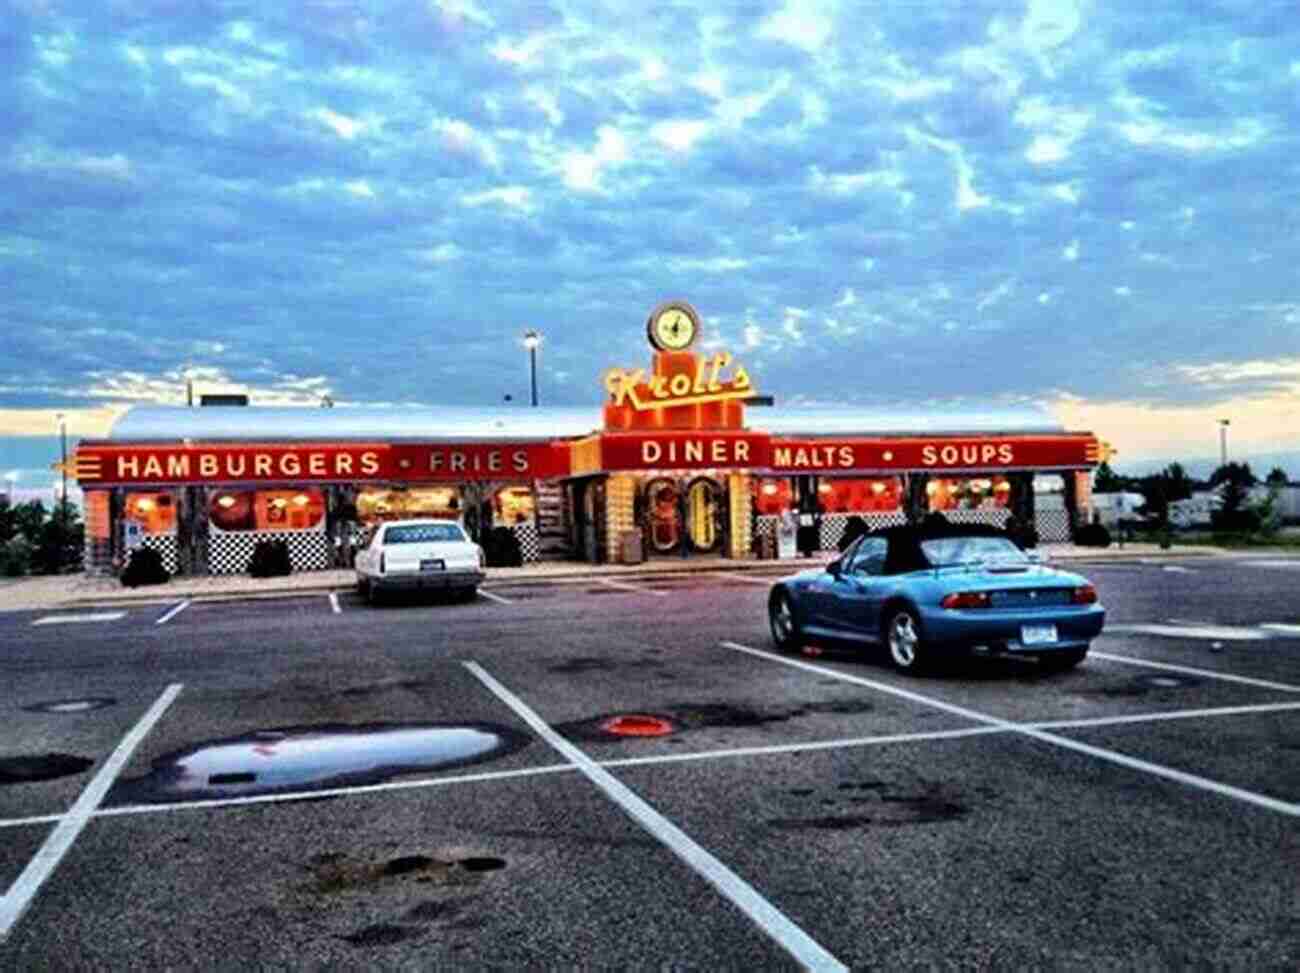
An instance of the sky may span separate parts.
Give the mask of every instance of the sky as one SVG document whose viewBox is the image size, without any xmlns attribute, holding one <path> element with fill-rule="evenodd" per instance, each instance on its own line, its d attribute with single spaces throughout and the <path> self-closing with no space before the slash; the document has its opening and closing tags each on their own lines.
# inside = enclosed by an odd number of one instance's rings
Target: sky
<svg viewBox="0 0 1300 973">
<path fill-rule="evenodd" d="M 688 298 L 704 317 L 706 347 L 728 349 L 779 404 L 1045 403 L 1070 429 L 1092 430 L 1119 449 L 1115 467 L 1218 460 L 1220 418 L 1228 418 L 1232 458 L 1269 457 L 1300 466 L 1300 10 L 1289 0 L 857 0 L 835 4 L 720 0 L 683 3 L 290 0 L 0 0 L 0 467 L 23 487 L 48 485 L 61 412 L 71 439 L 100 436 L 130 404 L 183 402 L 186 374 L 201 391 L 247 390 L 255 404 L 497 403 L 529 397 L 525 329 L 543 332 L 539 379 L 543 403 L 598 406 L 604 370 L 648 364 L 644 319 L 663 298 Z"/>
</svg>

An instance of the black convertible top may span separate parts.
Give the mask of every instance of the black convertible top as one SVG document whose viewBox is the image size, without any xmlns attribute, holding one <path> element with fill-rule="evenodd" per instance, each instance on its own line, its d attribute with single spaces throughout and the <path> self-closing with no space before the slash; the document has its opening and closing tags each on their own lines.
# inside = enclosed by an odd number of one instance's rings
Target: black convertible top
<svg viewBox="0 0 1300 973">
<path fill-rule="evenodd" d="M 931 567 L 921 550 L 922 541 L 958 537 L 998 537 L 1013 539 L 1008 531 L 988 524 L 955 524 L 940 515 L 931 514 L 920 523 L 888 527 L 871 531 L 863 536 L 888 538 L 885 574 L 902 573 Z"/>
</svg>

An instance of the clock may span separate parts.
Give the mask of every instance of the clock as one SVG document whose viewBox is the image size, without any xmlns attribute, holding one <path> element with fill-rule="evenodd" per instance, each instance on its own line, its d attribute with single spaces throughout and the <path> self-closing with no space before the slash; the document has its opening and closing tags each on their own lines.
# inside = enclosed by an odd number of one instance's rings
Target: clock
<svg viewBox="0 0 1300 973">
<path fill-rule="evenodd" d="M 657 349 L 663 351 L 682 351 L 690 347 L 698 337 L 700 328 L 698 315 L 694 308 L 682 300 L 663 303 L 654 309 L 647 322 L 647 331 L 650 342 Z"/>
</svg>

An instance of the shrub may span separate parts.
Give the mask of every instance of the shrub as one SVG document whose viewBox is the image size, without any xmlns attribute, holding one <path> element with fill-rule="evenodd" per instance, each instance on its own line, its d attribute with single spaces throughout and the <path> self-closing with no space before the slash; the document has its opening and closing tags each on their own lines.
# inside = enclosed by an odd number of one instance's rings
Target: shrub
<svg viewBox="0 0 1300 973">
<path fill-rule="evenodd" d="M 1075 543 L 1080 546 L 1104 548 L 1110 546 L 1112 538 L 1108 529 L 1103 524 L 1093 523 L 1079 528 L 1075 534 Z"/>
<path fill-rule="evenodd" d="M 1253 532 L 1259 530 L 1261 525 L 1261 519 L 1259 513 L 1253 508 L 1239 508 L 1234 510 L 1216 510 L 1212 512 L 1211 517 L 1212 528 L 1217 531 L 1230 531 Z"/>
<path fill-rule="evenodd" d="M 1039 542 L 1039 534 L 1035 525 L 1023 523 L 1013 516 L 1007 520 L 1004 529 L 1008 538 L 1019 547 L 1025 550 L 1036 548 Z"/>
<path fill-rule="evenodd" d="M 287 542 L 280 540 L 270 541 L 264 540 L 257 543 L 250 561 L 249 572 L 255 578 L 287 576 L 293 571 Z"/>
<path fill-rule="evenodd" d="M 161 554 L 153 548 L 141 547 L 131 552 L 127 564 L 120 577 L 121 584 L 128 587 L 166 583 L 170 577 L 164 565 Z"/>
<path fill-rule="evenodd" d="M 522 566 L 522 552 L 517 535 L 509 527 L 496 527 L 484 534 L 482 544 L 488 565 L 496 567 Z"/>
<path fill-rule="evenodd" d="M 19 535 L 12 538 L 0 545 L 0 573 L 7 577 L 19 577 L 27 574 L 30 569 L 33 547 L 23 536 Z"/>
</svg>

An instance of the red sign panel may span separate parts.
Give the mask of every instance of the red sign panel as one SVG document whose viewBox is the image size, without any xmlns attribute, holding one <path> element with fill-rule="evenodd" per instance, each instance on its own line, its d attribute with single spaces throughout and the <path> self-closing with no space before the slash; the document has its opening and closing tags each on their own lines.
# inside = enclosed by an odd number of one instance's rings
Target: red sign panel
<svg viewBox="0 0 1300 973">
<path fill-rule="evenodd" d="M 749 468 L 762 467 L 768 459 L 770 436 L 765 433 L 698 432 L 694 433 L 607 434 L 601 437 L 601 466 L 607 470 Z"/>
<path fill-rule="evenodd" d="M 828 472 L 854 470 L 891 470 L 928 471 L 1082 468 L 1096 465 L 1098 442 L 1092 435 L 1060 435 L 1056 436 L 920 437 L 901 439 L 836 439 L 798 440 L 774 439 L 771 444 L 770 469 L 795 472 Z"/>
<path fill-rule="evenodd" d="M 554 478 L 569 473 L 569 450 L 566 444 L 376 444 L 232 445 L 80 446 L 76 458 L 76 474 L 83 487 L 98 484 L 173 484 L 263 482 L 349 482 L 373 480 L 426 481 Z"/>
</svg>

